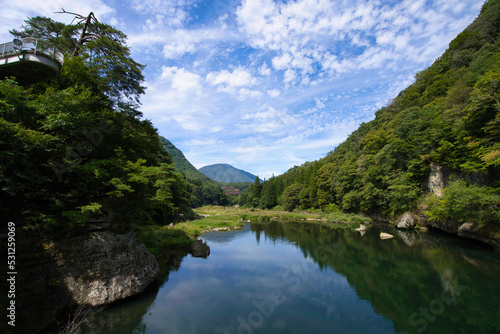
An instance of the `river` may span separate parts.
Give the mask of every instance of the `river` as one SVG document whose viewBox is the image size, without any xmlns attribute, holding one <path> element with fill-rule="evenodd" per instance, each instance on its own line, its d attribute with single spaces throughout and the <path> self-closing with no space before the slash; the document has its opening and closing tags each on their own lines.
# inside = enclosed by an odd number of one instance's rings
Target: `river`
<svg viewBox="0 0 500 334">
<path fill-rule="evenodd" d="M 83 331 L 89 333 L 157 333 L 202 334 L 295 333 L 299 334 L 348 333 L 500 333 L 500 255 L 482 245 L 450 235 L 436 232 L 397 232 L 386 225 L 372 226 L 364 236 L 350 229 L 310 223 L 289 222 L 247 223 L 243 230 L 209 233 L 202 236 L 212 250 L 208 258 L 195 258 L 180 251 L 166 256 L 163 265 L 164 284 L 150 289 L 140 296 L 110 307 L 92 316 Z M 380 240 L 380 230 L 394 234 L 394 239 Z"/>
</svg>

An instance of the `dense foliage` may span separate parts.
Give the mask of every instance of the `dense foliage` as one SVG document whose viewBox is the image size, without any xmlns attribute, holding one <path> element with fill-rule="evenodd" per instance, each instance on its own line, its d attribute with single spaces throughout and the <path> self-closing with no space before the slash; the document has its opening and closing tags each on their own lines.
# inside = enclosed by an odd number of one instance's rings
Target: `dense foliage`
<svg viewBox="0 0 500 334">
<path fill-rule="evenodd" d="M 497 223 L 500 221 L 500 194 L 495 193 L 494 189 L 468 184 L 463 181 L 453 182 L 445 189 L 442 197 L 433 196 L 429 196 L 425 202 L 428 207 L 427 215 L 435 221 L 440 222 L 450 219 L 463 223 L 468 222 L 476 222 L 480 224 Z"/>
<path fill-rule="evenodd" d="M 69 26 L 44 18 L 31 18 L 22 32 L 13 32 L 17 35 L 31 34 L 57 43 L 67 55 L 59 77 L 47 83 L 35 83 L 28 87 L 19 86 L 13 78 L 0 81 L 0 184 L 2 191 L 0 214 L 5 222 L 15 220 L 18 225 L 54 236 L 63 236 L 80 232 L 86 222 L 105 219 L 115 222 L 115 227 L 127 229 L 131 222 L 153 221 L 164 224 L 189 204 L 188 187 L 182 175 L 174 172 L 170 157 L 163 149 L 156 130 L 149 121 L 141 119 L 141 113 L 135 108 L 138 96 L 143 93 L 141 71 L 143 66 L 132 61 L 124 41 L 126 36 L 113 28 L 99 23 L 95 30 L 99 37 L 84 45 L 79 56 L 70 56 L 79 26 Z M 124 97 L 132 96 L 133 100 Z"/>
<path fill-rule="evenodd" d="M 283 175 L 272 178 L 264 183 L 261 190 L 250 188 L 242 199 L 242 204 L 270 208 L 278 204 L 288 210 L 313 208 L 331 211 L 363 212 L 369 214 L 397 215 L 405 211 L 415 209 L 426 191 L 427 178 L 432 164 L 440 166 L 457 178 L 477 185 L 469 187 L 460 182 L 462 192 L 484 193 L 480 197 L 489 199 L 487 212 L 497 210 L 500 205 L 498 198 L 489 196 L 499 190 L 500 149 L 500 0 L 490 0 L 485 3 L 478 18 L 451 42 L 446 52 L 427 69 L 417 74 L 415 82 L 402 92 L 387 106 L 377 111 L 375 120 L 363 124 L 325 158 L 293 168 Z M 436 204 L 442 212 L 452 212 L 457 207 L 441 208 L 448 205 L 446 201 Z M 476 210 L 477 206 L 471 204 L 466 211 Z M 456 191 L 452 187 L 446 195 L 450 196 Z"/>
<path fill-rule="evenodd" d="M 165 151 L 170 155 L 175 166 L 176 171 L 183 173 L 188 179 L 192 179 L 199 180 L 204 182 L 211 181 L 209 178 L 199 171 L 191 164 L 180 150 L 171 142 L 167 139 L 160 136 L 160 141 Z"/>
<path fill-rule="evenodd" d="M 76 24 L 67 25 L 63 23 L 54 21 L 46 17 L 36 17 L 28 18 L 21 30 L 10 30 L 11 34 L 18 37 L 33 37 L 42 39 L 55 46 L 67 54 L 76 54 L 81 58 L 86 60 L 86 64 L 93 76 L 93 87 L 99 91 L 106 94 L 119 108 L 135 112 L 134 108 L 138 106 L 140 94 L 144 94 L 145 88 L 141 85 L 144 79 L 142 72 L 144 65 L 139 64 L 131 58 L 129 49 L 126 45 L 126 35 L 112 26 L 97 21 L 91 12 L 88 17 L 77 20 Z M 75 15 L 75 19 L 79 19 L 81 15 L 64 12 L 68 14 Z M 86 25 L 87 19 L 92 19 L 91 24 Z M 85 43 L 81 45 L 83 37 Z"/>
</svg>

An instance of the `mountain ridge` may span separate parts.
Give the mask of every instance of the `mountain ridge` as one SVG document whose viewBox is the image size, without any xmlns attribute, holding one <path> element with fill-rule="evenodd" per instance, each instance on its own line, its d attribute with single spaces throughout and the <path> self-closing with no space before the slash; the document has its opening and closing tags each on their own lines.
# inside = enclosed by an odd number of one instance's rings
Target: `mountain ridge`
<svg viewBox="0 0 500 334">
<path fill-rule="evenodd" d="M 229 164 L 223 163 L 218 163 L 201 167 L 198 171 L 202 173 L 206 176 L 215 181 L 224 183 L 243 182 L 254 182 L 257 176 L 244 170 L 235 167 Z"/>
<path fill-rule="evenodd" d="M 180 172 L 185 174 L 187 178 L 206 182 L 207 181 L 213 181 L 195 168 L 184 155 L 174 144 L 164 137 L 160 136 L 160 140 L 163 146 L 163 149 L 169 153 L 172 158 L 172 162 L 174 163 L 174 167 L 177 172 Z"/>
<path fill-rule="evenodd" d="M 240 204 L 267 209 L 280 205 L 287 211 L 317 209 L 329 212 L 361 213 L 378 218 L 396 219 L 406 212 L 416 212 L 441 224 L 453 218 L 460 223 L 473 221 L 499 232 L 486 234 L 498 239 L 500 228 L 496 224 L 500 219 L 496 208 L 500 202 L 500 80 L 500 0 L 490 0 L 485 2 L 479 16 L 449 44 L 448 49 L 428 68 L 416 73 L 414 82 L 402 91 L 386 106 L 376 111 L 374 120 L 362 124 L 343 142 L 336 147 L 324 158 L 291 168 L 284 174 L 269 179 L 260 187 L 251 187 L 244 193 Z M 436 169 L 442 172 L 442 198 L 435 191 L 429 181 L 430 176 Z"/>
<path fill-rule="evenodd" d="M 187 183 L 191 193 L 190 198 L 190 202 L 193 207 L 199 207 L 205 205 L 226 205 L 229 203 L 228 199 L 219 183 L 206 176 L 195 168 L 178 148 L 166 138 L 160 136 L 160 141 L 163 146 L 163 148 L 170 156 L 176 172 L 183 174 Z"/>
</svg>

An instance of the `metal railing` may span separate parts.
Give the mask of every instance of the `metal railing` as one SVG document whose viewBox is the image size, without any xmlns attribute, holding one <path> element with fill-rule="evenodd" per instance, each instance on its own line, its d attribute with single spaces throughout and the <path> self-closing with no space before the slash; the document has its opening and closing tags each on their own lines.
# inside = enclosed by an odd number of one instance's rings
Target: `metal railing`
<svg viewBox="0 0 500 334">
<path fill-rule="evenodd" d="M 18 55 L 22 54 L 29 53 L 37 55 L 43 55 L 51 59 L 57 61 L 61 66 L 64 61 L 64 54 L 54 46 L 50 45 L 45 41 L 36 38 L 28 37 L 20 39 L 22 44 L 18 42 L 17 45 L 14 41 L 6 43 L 0 44 L 0 58 L 1 58 L 13 55 Z"/>
</svg>

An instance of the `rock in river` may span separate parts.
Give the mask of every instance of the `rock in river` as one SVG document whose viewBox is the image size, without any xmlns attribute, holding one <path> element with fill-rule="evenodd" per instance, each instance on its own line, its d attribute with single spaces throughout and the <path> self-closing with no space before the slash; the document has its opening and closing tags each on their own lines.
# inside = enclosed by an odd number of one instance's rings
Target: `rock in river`
<svg viewBox="0 0 500 334">
<path fill-rule="evenodd" d="M 394 237 L 393 235 L 387 233 L 381 232 L 380 234 L 380 238 L 383 239 L 390 239 Z"/>
<path fill-rule="evenodd" d="M 210 253 L 210 248 L 205 242 L 204 244 L 202 240 L 195 240 L 191 245 L 191 254 L 195 257 L 207 257 Z"/>
<path fill-rule="evenodd" d="M 159 265 L 155 258 L 143 244 L 139 242 L 131 232 L 124 234 L 118 234 L 106 231 L 107 232 L 92 232 L 89 236 L 85 236 L 64 240 L 57 243 L 59 254 L 59 263 L 64 274 L 64 284 L 77 304 L 100 305 L 108 304 L 142 292 L 156 277 L 159 271 Z"/>
<path fill-rule="evenodd" d="M 362 232 L 367 230 L 366 226 L 365 226 L 362 224 L 360 224 L 360 227 L 356 229 L 355 230 L 359 232 Z"/>
<path fill-rule="evenodd" d="M 409 212 L 405 212 L 399 219 L 396 224 L 396 227 L 400 229 L 407 229 L 411 228 L 415 226 L 419 223 L 419 217 L 415 216 L 413 213 Z"/>
</svg>

